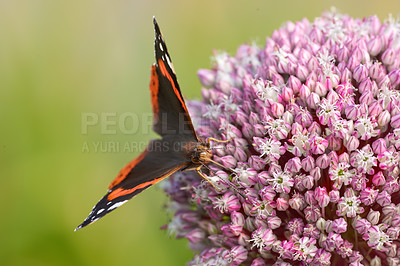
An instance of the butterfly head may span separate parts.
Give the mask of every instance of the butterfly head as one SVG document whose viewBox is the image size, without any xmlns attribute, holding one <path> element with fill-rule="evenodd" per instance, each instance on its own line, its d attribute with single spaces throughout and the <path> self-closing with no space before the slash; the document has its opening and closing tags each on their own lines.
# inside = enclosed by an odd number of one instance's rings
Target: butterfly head
<svg viewBox="0 0 400 266">
<path fill-rule="evenodd" d="M 213 155 L 211 150 L 209 146 L 209 143 L 205 142 L 200 142 L 196 144 L 190 157 L 193 164 L 201 164 L 208 163 L 211 159 Z"/>
</svg>

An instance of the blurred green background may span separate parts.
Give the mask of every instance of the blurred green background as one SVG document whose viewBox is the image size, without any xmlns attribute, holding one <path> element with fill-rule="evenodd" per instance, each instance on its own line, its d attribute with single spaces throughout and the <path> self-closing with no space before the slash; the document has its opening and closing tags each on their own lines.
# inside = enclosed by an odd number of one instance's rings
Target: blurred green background
<svg viewBox="0 0 400 266">
<path fill-rule="evenodd" d="M 159 228 L 169 220 L 163 209 L 166 199 L 160 189 L 152 188 L 111 214 L 92 225 L 77 232 L 72 231 L 86 217 L 93 206 L 104 194 L 109 183 L 123 166 L 137 155 L 139 151 L 129 152 L 82 150 L 85 143 L 111 142 L 120 143 L 146 141 L 152 138 L 154 134 L 124 134 L 118 130 L 113 134 L 102 134 L 100 126 L 89 128 L 88 134 L 82 134 L 81 117 L 82 113 L 118 113 L 132 112 L 139 115 L 151 112 L 150 99 L 148 90 L 150 67 L 154 60 L 152 15 L 156 16 L 166 39 L 184 95 L 190 99 L 200 97 L 200 86 L 196 74 L 197 69 L 209 67 L 213 49 L 234 52 L 241 43 L 252 41 L 262 45 L 266 37 L 288 20 L 295 21 L 305 17 L 311 20 L 334 5 L 342 12 L 355 17 L 362 17 L 376 14 L 383 20 L 389 13 L 398 14 L 400 6 L 399 1 L 234 1 L 230 0 L 176 1 L 83 0 L 78 1 L 34 0 L 0 0 L 0 117 L 1 121 L 0 156 L 0 198 L 2 202 L 0 225 L 0 265 L 184 265 L 192 256 L 185 240 L 175 240 Z"/>
</svg>

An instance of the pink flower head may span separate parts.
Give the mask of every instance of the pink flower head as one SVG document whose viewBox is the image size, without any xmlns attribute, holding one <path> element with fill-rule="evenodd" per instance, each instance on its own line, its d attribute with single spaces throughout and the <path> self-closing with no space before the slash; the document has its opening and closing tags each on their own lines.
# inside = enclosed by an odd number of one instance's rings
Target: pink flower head
<svg viewBox="0 0 400 266">
<path fill-rule="evenodd" d="M 305 19 L 295 23 L 290 22 L 272 34 L 263 47 L 248 44 L 240 46 L 235 56 L 224 53 L 215 55 L 214 66 L 211 70 L 199 70 L 200 81 L 204 87 L 202 100 L 189 102 L 188 106 L 198 135 L 202 138 L 230 139 L 229 143 L 216 143 L 212 149 L 214 160 L 224 167 L 211 163 L 204 170 L 213 186 L 192 172 L 177 173 L 167 180 L 165 190 L 173 203 L 175 213 L 168 229 L 178 237 L 186 237 L 196 254 L 189 265 L 332 265 L 398 265 L 400 261 L 400 22 L 392 18 L 382 22 L 375 16 L 362 19 L 354 19 L 346 15 L 330 11 L 311 22 Z"/>
</svg>

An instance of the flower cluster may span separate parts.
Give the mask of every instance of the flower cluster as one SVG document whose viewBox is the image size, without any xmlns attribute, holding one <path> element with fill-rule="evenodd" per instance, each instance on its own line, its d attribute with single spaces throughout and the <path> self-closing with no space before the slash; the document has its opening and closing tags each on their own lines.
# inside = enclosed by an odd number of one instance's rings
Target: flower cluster
<svg viewBox="0 0 400 266">
<path fill-rule="evenodd" d="M 195 172 L 176 173 L 163 185 L 171 200 L 170 207 L 175 213 L 167 229 L 177 237 L 184 237 L 189 240 L 191 248 L 198 252 L 189 265 L 398 265 L 400 261 L 400 195 L 399 191 L 400 133 L 400 22 L 392 18 L 382 22 L 375 16 L 358 20 L 333 11 L 325 13 L 312 23 L 305 19 L 295 23 L 290 22 L 267 38 L 265 47 L 260 48 L 255 45 L 240 45 L 235 58 L 223 53 L 215 55 L 214 69 L 199 71 L 200 82 L 207 88 L 202 90 L 203 100 L 188 103 L 199 136 L 205 139 L 211 137 L 232 141 L 228 143 L 213 143 L 213 160 L 225 166 L 221 167 L 210 163 L 204 171 L 215 186 L 203 181 Z"/>
</svg>

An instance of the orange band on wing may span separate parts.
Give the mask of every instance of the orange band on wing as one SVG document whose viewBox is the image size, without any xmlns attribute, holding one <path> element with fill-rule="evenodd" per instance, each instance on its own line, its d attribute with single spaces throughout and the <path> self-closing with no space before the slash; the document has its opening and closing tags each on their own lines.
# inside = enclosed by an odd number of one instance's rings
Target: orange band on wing
<svg viewBox="0 0 400 266">
<path fill-rule="evenodd" d="M 164 63 L 160 58 L 158 61 L 158 65 L 161 71 L 162 75 L 166 77 L 170 82 L 172 85 L 174 92 L 178 99 L 181 103 L 181 105 L 187 113 L 188 113 L 184 100 L 183 100 L 179 91 L 177 87 L 176 87 L 172 77 L 171 76 L 168 72 Z"/>
<path fill-rule="evenodd" d="M 159 107 L 158 99 L 159 87 L 159 81 L 157 76 L 156 67 L 155 65 L 152 65 L 151 74 L 150 89 L 151 95 L 151 99 L 153 111 L 155 118 L 158 119 Z"/>
<path fill-rule="evenodd" d="M 111 189 L 125 179 L 125 178 L 129 173 L 139 162 L 143 160 L 143 158 L 147 155 L 148 151 L 146 150 L 143 152 L 137 157 L 125 166 L 119 173 L 117 177 L 113 180 L 109 186 L 109 189 Z"/>
<path fill-rule="evenodd" d="M 168 172 L 164 175 L 156 179 L 146 182 L 140 184 L 134 187 L 129 189 L 119 188 L 113 191 L 107 196 L 107 200 L 111 201 L 112 200 L 116 198 L 130 194 L 139 189 L 145 188 L 154 184 L 169 176 L 173 173 L 182 168 L 182 167 L 187 164 L 185 163 L 181 165 L 180 165 L 174 169 Z"/>
</svg>

